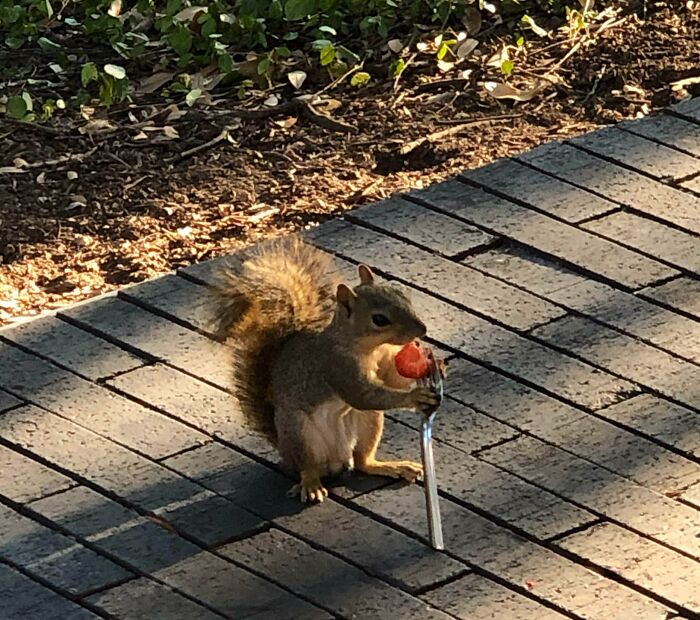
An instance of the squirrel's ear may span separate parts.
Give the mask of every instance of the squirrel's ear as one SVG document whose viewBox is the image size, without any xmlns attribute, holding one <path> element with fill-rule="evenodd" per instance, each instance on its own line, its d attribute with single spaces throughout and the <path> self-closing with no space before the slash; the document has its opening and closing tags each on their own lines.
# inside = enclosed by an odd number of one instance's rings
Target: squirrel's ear
<svg viewBox="0 0 700 620">
<path fill-rule="evenodd" d="M 347 311 L 347 315 L 350 316 L 352 312 L 355 302 L 357 296 L 351 288 L 342 283 L 337 286 L 336 298 L 339 304 Z"/>
<path fill-rule="evenodd" d="M 361 264 L 358 268 L 358 273 L 362 284 L 372 283 L 374 280 L 374 275 L 368 266 Z"/>
</svg>

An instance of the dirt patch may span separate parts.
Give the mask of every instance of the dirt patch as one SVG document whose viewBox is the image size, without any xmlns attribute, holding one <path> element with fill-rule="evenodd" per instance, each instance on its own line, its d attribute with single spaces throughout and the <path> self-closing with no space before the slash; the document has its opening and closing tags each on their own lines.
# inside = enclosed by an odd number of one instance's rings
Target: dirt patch
<svg viewBox="0 0 700 620">
<path fill-rule="evenodd" d="M 564 61 L 556 73 L 558 80 L 529 102 L 517 103 L 494 99 L 484 90 L 483 81 L 492 78 L 484 60 L 502 47 L 501 32 L 480 37 L 480 55 L 459 70 L 472 69 L 468 77 L 440 74 L 432 63 L 409 65 L 396 91 L 391 82 L 363 89 L 341 86 L 329 94 L 343 104 L 331 116 L 356 128 L 356 133 L 338 133 L 317 125 L 302 114 L 241 121 L 225 114 L 232 102 L 223 102 L 211 111 L 192 110 L 178 119 L 167 118 L 169 111 L 146 104 L 110 112 L 117 131 L 84 136 L 73 126 L 29 127 L 0 119 L 0 167 L 19 165 L 25 172 L 0 174 L 0 324 L 64 305 L 195 262 L 228 252 L 266 236 L 306 226 L 409 187 L 426 186 L 464 170 L 530 149 L 544 142 L 560 139 L 667 106 L 678 96 L 670 84 L 700 74 L 700 16 L 696 2 L 658 2 L 628 6 L 622 22 L 601 32 Z M 535 80 L 564 59 L 572 44 L 558 39 L 538 43 L 516 69 L 521 78 Z M 231 137 L 184 159 L 182 153 L 216 138 L 228 124 Z M 162 134 L 162 130 L 142 131 L 136 124 L 155 113 L 151 127 L 173 126 L 178 138 Z M 444 131 L 458 123 L 465 125 L 455 134 Z M 405 146 L 413 140 L 417 144 L 407 154 Z M 696 84 L 686 90 L 699 95 Z"/>
</svg>

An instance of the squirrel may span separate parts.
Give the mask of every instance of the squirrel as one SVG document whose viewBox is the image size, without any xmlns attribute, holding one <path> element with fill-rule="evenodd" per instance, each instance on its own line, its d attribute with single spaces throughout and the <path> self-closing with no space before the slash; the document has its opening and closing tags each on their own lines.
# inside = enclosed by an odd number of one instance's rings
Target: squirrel
<svg viewBox="0 0 700 620">
<path fill-rule="evenodd" d="M 395 354 L 406 344 L 426 335 L 426 327 L 417 315 L 405 293 L 395 287 L 377 282 L 369 266 L 358 266 L 359 284 L 351 289 L 331 267 L 331 257 L 295 236 L 287 236 L 257 248 L 241 263 L 221 269 L 212 285 L 215 298 L 216 321 L 221 339 L 230 342 L 233 350 L 233 392 L 248 423 L 268 438 L 277 448 L 284 466 L 298 474 L 301 481 L 290 489 L 290 496 L 300 496 L 302 502 L 322 502 L 328 494 L 321 478 L 353 469 L 370 474 L 401 478 L 413 482 L 423 473 L 421 464 L 410 461 L 378 461 L 375 455 L 383 433 L 384 410 L 401 408 L 428 411 L 439 403 L 436 392 L 398 374 L 394 362 Z"/>
</svg>

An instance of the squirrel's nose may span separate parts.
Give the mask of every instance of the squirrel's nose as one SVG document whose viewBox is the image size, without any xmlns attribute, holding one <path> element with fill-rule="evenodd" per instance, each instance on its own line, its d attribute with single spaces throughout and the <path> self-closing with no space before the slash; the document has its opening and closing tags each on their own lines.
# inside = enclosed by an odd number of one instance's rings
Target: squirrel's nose
<svg viewBox="0 0 700 620">
<path fill-rule="evenodd" d="M 420 321 L 417 321 L 417 328 L 418 332 L 417 337 L 420 338 L 426 335 L 427 331 L 427 328 L 425 324 Z"/>
</svg>

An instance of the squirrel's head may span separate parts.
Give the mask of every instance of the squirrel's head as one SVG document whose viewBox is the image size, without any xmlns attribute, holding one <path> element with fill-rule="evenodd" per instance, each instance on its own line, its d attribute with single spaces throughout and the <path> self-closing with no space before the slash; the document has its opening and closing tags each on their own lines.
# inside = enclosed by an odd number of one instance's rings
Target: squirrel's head
<svg viewBox="0 0 700 620">
<path fill-rule="evenodd" d="M 361 283 L 353 289 L 343 283 L 338 286 L 336 296 L 338 304 L 337 317 L 350 328 L 363 348 L 371 348 L 384 344 L 403 345 L 417 338 L 423 337 L 426 332 L 426 326 L 417 316 L 408 297 L 397 288 L 375 282 L 373 273 L 366 265 L 360 265 L 358 271 Z"/>
</svg>

